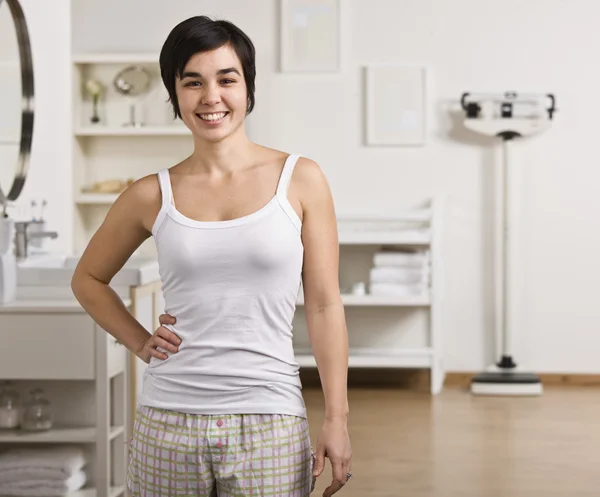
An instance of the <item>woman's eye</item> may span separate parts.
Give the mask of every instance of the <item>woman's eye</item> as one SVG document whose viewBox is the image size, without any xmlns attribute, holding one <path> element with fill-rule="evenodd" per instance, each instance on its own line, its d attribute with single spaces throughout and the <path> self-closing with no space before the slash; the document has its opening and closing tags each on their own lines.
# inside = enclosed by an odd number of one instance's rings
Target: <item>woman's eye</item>
<svg viewBox="0 0 600 497">
<path fill-rule="evenodd" d="M 236 82 L 233 80 L 229 79 L 226 79 L 222 80 L 222 83 L 225 84 L 230 84 Z"/>
<path fill-rule="evenodd" d="M 199 85 L 200 83 L 196 81 L 191 81 L 193 82 L 190 82 L 185 85 L 186 87 Z"/>
</svg>

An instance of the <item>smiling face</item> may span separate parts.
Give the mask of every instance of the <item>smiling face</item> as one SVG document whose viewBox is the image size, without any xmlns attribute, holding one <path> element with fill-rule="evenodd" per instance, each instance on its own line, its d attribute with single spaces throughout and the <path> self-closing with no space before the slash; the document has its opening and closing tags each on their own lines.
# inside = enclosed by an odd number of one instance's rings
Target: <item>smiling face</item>
<svg viewBox="0 0 600 497">
<path fill-rule="evenodd" d="M 182 119 L 186 125 L 197 138 L 211 142 L 220 141 L 236 132 L 243 125 L 247 110 L 247 95 L 246 86 L 240 61 L 235 52 L 228 44 L 214 50 L 195 54 L 188 61 L 181 76 L 176 82 L 176 92 Z"/>
</svg>

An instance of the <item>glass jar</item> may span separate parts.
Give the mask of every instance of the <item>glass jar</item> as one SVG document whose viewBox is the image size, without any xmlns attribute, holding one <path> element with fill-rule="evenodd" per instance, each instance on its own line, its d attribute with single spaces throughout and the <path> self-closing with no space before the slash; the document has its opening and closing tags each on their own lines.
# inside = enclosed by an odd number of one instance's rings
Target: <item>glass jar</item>
<svg viewBox="0 0 600 497">
<path fill-rule="evenodd" d="M 13 389 L 11 381 L 5 381 L 0 388 L 0 429 L 12 429 L 16 428 L 20 425 L 22 412 L 21 398 L 17 391 Z"/>
<path fill-rule="evenodd" d="M 21 424 L 21 429 L 29 431 L 42 431 L 52 429 L 53 418 L 50 406 L 50 402 L 43 396 L 44 393 L 42 389 L 37 388 L 30 392 L 30 397 L 24 406 L 23 414 Z"/>
</svg>

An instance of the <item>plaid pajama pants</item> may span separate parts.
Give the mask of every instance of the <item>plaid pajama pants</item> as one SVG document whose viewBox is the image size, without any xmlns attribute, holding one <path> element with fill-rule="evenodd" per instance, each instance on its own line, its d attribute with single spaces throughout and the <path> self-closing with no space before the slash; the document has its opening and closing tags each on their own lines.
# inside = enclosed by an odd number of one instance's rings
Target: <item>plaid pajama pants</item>
<svg viewBox="0 0 600 497">
<path fill-rule="evenodd" d="M 129 464 L 127 474 L 127 485 L 133 497 L 308 497 L 314 488 L 315 478 L 311 475 L 315 457 L 310 444 L 307 420 L 296 416 L 252 414 L 222 415 L 195 415 L 138 405 L 133 436 L 129 443 Z"/>
</svg>

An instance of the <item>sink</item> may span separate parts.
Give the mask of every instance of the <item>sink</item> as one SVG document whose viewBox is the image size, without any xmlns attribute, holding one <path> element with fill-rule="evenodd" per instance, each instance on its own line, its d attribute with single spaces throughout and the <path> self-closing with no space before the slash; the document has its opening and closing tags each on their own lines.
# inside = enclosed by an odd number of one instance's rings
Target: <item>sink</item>
<svg viewBox="0 0 600 497">
<path fill-rule="evenodd" d="M 17 263 L 17 286 L 57 286 L 70 285 L 73 272 L 78 263 L 80 256 L 61 254 L 32 254 L 26 259 Z M 134 255 L 126 262 L 124 266 L 115 276 L 111 282 L 111 286 L 138 286 L 159 280 L 158 263 L 155 259 Z"/>
<path fill-rule="evenodd" d="M 42 254 L 38 255 L 31 255 L 26 259 L 17 263 L 19 268 L 67 268 L 74 269 L 78 263 L 79 257 L 77 256 L 70 256 L 58 254 Z"/>
</svg>

